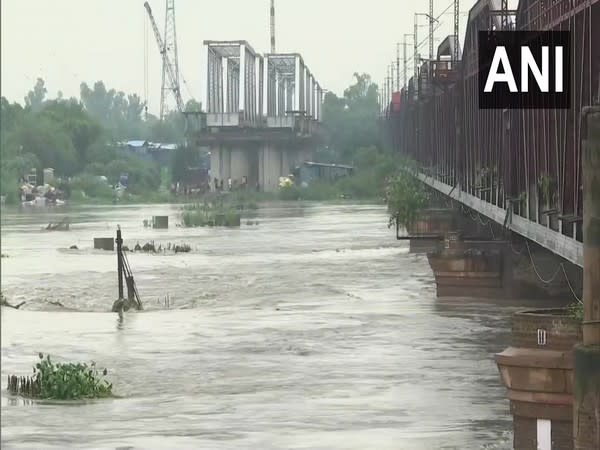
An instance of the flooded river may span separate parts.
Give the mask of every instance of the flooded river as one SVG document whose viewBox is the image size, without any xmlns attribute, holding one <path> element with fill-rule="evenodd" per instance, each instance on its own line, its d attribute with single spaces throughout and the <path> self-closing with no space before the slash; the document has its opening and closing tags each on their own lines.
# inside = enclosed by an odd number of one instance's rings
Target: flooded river
<svg viewBox="0 0 600 450">
<path fill-rule="evenodd" d="M 240 229 L 187 229 L 176 227 L 176 206 L 149 206 L 91 207 L 68 211 L 32 212 L 2 211 L 2 230 L 2 291 L 12 304 L 27 302 L 19 311 L 2 307 L 2 448 L 271 449 L 509 449 L 512 445 L 510 413 L 492 355 L 508 346 L 509 315 L 519 306 L 464 299 L 436 300 L 434 281 L 425 255 L 408 254 L 408 242 L 396 241 L 383 207 L 358 205 L 273 205 L 256 211 L 258 224 L 247 225 L 244 218 Z M 5 386 L 7 374 L 29 374 L 39 352 L 49 353 L 58 360 L 93 361 L 106 368 L 118 398 L 66 405 L 49 402 L 31 402 L 6 395 Z M 122 321 L 109 310 L 117 295 L 116 254 L 93 249 L 93 237 L 113 237 L 118 223 L 129 248 L 153 240 L 157 244 L 189 242 L 193 251 L 186 254 L 129 254 L 129 259 L 146 311 L 126 313 Z M 169 213 L 171 226 L 167 231 L 143 228 L 142 219 Z M 56 222 L 63 213 L 71 217 L 71 232 L 48 232 L 40 230 L 51 221 Z M 170 308 L 163 302 L 169 296 Z"/>
</svg>

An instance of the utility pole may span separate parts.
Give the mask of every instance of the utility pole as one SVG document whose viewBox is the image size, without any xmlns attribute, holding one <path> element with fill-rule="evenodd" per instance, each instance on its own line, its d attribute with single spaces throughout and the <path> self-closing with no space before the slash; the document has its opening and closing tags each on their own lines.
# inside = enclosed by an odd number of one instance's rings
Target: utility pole
<svg viewBox="0 0 600 450">
<path fill-rule="evenodd" d="M 395 65 L 393 61 L 390 66 L 391 78 L 390 77 L 391 90 L 392 94 L 394 91 L 394 84 L 395 76 L 394 78 Z"/>
<path fill-rule="evenodd" d="M 413 55 L 413 59 L 414 73 L 413 84 L 414 86 L 415 98 L 418 94 L 418 69 L 419 65 L 418 50 L 418 15 L 419 14 L 415 13 L 414 18 L 414 30 L 413 37 L 414 35 L 413 51 L 414 49 Z"/>
<path fill-rule="evenodd" d="M 403 36 L 404 41 L 403 42 L 403 79 L 404 85 L 407 89 L 408 86 L 407 81 L 408 83 L 407 76 L 407 44 L 406 40 L 407 36 L 411 36 L 414 41 L 414 35 L 409 33 L 405 33 Z"/>
<path fill-rule="evenodd" d="M 385 80 L 386 86 L 386 91 L 385 102 L 386 108 L 387 108 L 390 90 L 389 85 L 390 76 L 389 75 L 389 66 L 387 66 L 386 71 L 386 76 Z"/>
<path fill-rule="evenodd" d="M 275 11 L 274 0 L 271 0 L 270 13 L 270 35 L 271 53 L 275 53 L 276 51 L 275 38 Z"/>
<path fill-rule="evenodd" d="M 459 57 L 459 49 L 458 51 L 459 45 L 459 0 L 454 0 L 454 34 L 455 38 L 453 56 L 453 61 L 458 63 Z"/>
<path fill-rule="evenodd" d="M 384 78 L 381 85 L 381 95 L 380 93 L 381 105 L 382 115 L 386 114 L 385 113 L 385 95 L 386 97 L 385 90 L 385 78 Z"/>
<path fill-rule="evenodd" d="M 433 21 L 438 22 L 438 20 L 434 18 L 432 14 L 422 13 L 415 13 L 414 22 L 414 54 L 415 64 L 417 61 L 418 41 L 417 37 L 418 29 L 418 16 L 424 16 L 428 18 L 430 22 L 429 37 L 429 44 L 430 56 L 429 60 L 431 61 L 433 57 Z M 415 65 L 415 79 L 418 75 L 418 67 L 419 66 Z M 430 0 L 430 13 L 433 7 L 432 0 Z M 431 66 L 429 63 L 429 69 Z"/>
<path fill-rule="evenodd" d="M 435 20 L 433 16 L 433 0 L 429 0 L 429 60 L 432 61 L 433 59 L 433 39 L 434 29 L 433 25 Z"/>
<path fill-rule="evenodd" d="M 397 91 L 401 91 L 400 82 L 400 43 L 397 43 L 396 50 L 396 83 Z"/>
</svg>

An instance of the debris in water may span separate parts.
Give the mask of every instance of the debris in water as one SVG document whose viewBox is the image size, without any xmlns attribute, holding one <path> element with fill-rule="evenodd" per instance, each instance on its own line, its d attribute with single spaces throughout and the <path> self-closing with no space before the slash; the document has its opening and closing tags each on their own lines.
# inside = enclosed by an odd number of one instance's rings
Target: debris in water
<svg viewBox="0 0 600 450">
<path fill-rule="evenodd" d="M 27 302 L 24 301 L 16 305 L 13 305 L 8 302 L 2 293 L 0 293 L 1 302 L 1 306 L 5 306 L 10 307 L 14 309 L 18 309 Z"/>
<path fill-rule="evenodd" d="M 49 223 L 46 228 L 46 230 L 51 231 L 68 231 L 69 229 L 69 220 L 68 218 L 64 218 L 63 220 L 57 223 Z"/>
<path fill-rule="evenodd" d="M 134 251 L 140 251 L 148 253 L 165 253 L 168 251 L 172 251 L 175 253 L 186 253 L 190 252 L 192 248 L 189 244 L 184 243 L 180 244 L 174 244 L 170 242 L 164 246 L 160 243 L 157 248 L 153 240 L 152 242 L 148 242 L 142 246 L 138 242 L 134 248 Z M 123 250 L 129 250 L 124 245 Z"/>
</svg>

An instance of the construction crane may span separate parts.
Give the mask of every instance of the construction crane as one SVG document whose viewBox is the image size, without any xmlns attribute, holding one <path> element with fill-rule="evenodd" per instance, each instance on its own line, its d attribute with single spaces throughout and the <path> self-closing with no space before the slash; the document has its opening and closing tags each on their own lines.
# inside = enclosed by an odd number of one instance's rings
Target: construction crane
<svg viewBox="0 0 600 450">
<path fill-rule="evenodd" d="M 184 113 L 184 104 L 181 95 L 179 81 L 179 75 L 177 55 L 174 10 L 174 0 L 166 0 L 165 41 L 163 41 L 156 23 L 153 16 L 151 8 L 147 1 L 143 4 L 146 10 L 162 57 L 163 68 L 162 75 L 161 100 L 160 113 L 160 120 L 163 120 L 166 110 L 165 102 L 166 98 L 165 91 L 171 91 L 176 101 L 178 111 Z M 168 86 L 166 83 L 165 72 L 168 78 Z"/>
</svg>

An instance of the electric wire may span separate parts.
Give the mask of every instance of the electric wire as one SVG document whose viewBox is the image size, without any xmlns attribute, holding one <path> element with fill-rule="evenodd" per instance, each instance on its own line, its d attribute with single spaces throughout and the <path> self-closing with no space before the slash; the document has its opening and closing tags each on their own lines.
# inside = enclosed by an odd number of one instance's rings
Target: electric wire
<svg viewBox="0 0 600 450">
<path fill-rule="evenodd" d="M 547 285 L 553 282 L 562 269 L 562 272 L 573 297 L 580 303 L 582 303 L 581 299 L 575 292 L 572 286 L 563 263 L 560 263 L 556 270 L 550 279 L 545 279 L 539 272 L 535 264 L 530 248 L 528 241 L 525 241 L 532 268 L 533 268 L 534 272 L 540 281 Z"/>
</svg>

